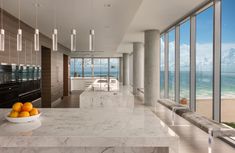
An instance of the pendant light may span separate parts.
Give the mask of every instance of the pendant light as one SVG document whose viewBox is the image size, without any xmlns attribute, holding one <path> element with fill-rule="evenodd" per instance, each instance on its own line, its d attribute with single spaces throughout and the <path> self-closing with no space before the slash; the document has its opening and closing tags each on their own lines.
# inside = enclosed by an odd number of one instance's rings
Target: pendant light
<svg viewBox="0 0 235 153">
<path fill-rule="evenodd" d="M 76 51 L 76 29 L 73 29 L 71 32 L 71 51 Z"/>
<path fill-rule="evenodd" d="M 20 15 L 20 0 L 18 0 L 18 12 L 19 10 L 18 14 L 19 12 L 18 16 L 19 15 L 18 19 L 19 23 L 19 28 L 17 34 L 17 51 L 22 51 L 22 30 L 20 26 L 21 26 L 20 23 L 21 25 L 20 17 L 21 13 Z"/>
<path fill-rule="evenodd" d="M 54 14 L 54 27 L 52 37 L 52 49 L 53 51 L 57 51 L 58 49 L 58 31 L 56 27 L 56 7 L 55 5 Z"/>
<path fill-rule="evenodd" d="M 70 47 L 71 51 L 76 51 L 76 46 L 77 48 L 76 43 L 76 35 L 77 33 L 75 28 L 76 26 L 75 27 L 76 23 L 75 25 L 75 20 L 72 21 L 73 25 L 73 29 L 71 31 L 71 49 Z M 74 12 L 74 10 L 76 9 L 71 9 L 71 13 L 72 15 L 77 13 Z"/>
<path fill-rule="evenodd" d="M 91 26 L 92 28 L 90 29 L 89 36 L 89 51 L 94 51 L 94 40 L 95 30 L 93 29 L 93 13 L 91 13 Z M 93 0 L 91 0 L 91 11 L 89 12 L 93 12 Z"/>
<path fill-rule="evenodd" d="M 94 37 L 95 33 L 94 29 L 91 29 L 89 35 L 89 51 L 94 51 Z"/>
<path fill-rule="evenodd" d="M 5 31 L 3 27 L 3 0 L 1 0 L 1 22 L 0 37 L 0 51 L 4 51 L 5 49 Z"/>
<path fill-rule="evenodd" d="M 34 42 L 34 49 L 35 51 L 39 51 L 39 36 L 38 21 L 38 6 L 39 8 L 38 0 L 36 0 L 35 8 L 36 12 L 35 15 L 36 13 L 35 18 L 35 27 Z"/>
</svg>

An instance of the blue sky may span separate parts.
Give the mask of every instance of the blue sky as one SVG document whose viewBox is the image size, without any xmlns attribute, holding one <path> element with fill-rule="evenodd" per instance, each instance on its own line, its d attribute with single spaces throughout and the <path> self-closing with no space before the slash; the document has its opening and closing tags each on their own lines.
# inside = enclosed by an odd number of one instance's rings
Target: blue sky
<svg viewBox="0 0 235 153">
<path fill-rule="evenodd" d="M 223 0 L 222 3 L 222 42 L 233 43 L 235 43 L 235 0 Z"/>
<path fill-rule="evenodd" d="M 222 0 L 222 42 L 227 43 L 235 43 L 235 0 Z M 196 37 L 198 43 L 211 43 L 213 40 L 213 7 L 210 7 L 202 12 L 196 16 Z M 189 44 L 189 30 L 190 22 L 188 21 L 181 25 L 181 43 L 185 44 Z"/>
</svg>

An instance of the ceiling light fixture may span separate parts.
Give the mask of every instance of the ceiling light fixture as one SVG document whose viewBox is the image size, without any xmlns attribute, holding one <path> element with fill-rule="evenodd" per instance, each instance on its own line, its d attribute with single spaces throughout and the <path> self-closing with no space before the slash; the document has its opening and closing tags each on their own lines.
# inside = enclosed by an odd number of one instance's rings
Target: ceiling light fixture
<svg viewBox="0 0 235 153">
<path fill-rule="evenodd" d="M 21 22 L 20 20 L 21 14 L 20 10 L 21 12 L 20 7 L 20 0 L 18 0 L 18 16 L 19 14 L 18 18 L 19 26 L 17 34 L 17 51 L 22 51 L 22 35 Z"/>
<path fill-rule="evenodd" d="M 52 49 L 53 51 L 57 51 L 58 49 L 58 31 L 56 27 L 57 27 L 56 22 L 56 16 L 57 18 L 56 13 L 56 7 L 55 5 L 54 14 L 54 27 L 52 37 Z"/>
<path fill-rule="evenodd" d="M 105 7 L 109 8 L 113 6 L 110 4 L 104 4 L 104 8 Z"/>
<path fill-rule="evenodd" d="M 91 29 L 89 35 L 89 51 L 94 51 L 94 37 L 95 33 L 94 29 Z"/>
<path fill-rule="evenodd" d="M 72 29 L 71 34 L 71 51 L 76 51 L 76 29 Z"/>
<path fill-rule="evenodd" d="M 3 0 L 1 0 L 1 22 L 0 37 L 0 51 L 4 51 L 5 49 L 5 31 L 3 27 Z"/>
<path fill-rule="evenodd" d="M 34 49 L 35 51 L 39 51 L 39 36 L 38 21 L 38 6 L 39 8 L 38 0 L 36 0 L 36 5 L 35 3 L 36 11 L 35 15 L 36 13 L 35 18 L 35 27 L 34 42 Z"/>
<path fill-rule="evenodd" d="M 91 28 L 89 34 L 89 51 L 94 51 L 94 41 L 95 31 L 93 27 L 94 27 L 93 22 L 93 8 L 94 10 L 93 5 L 93 0 L 91 0 L 91 12 L 90 10 L 91 14 Z"/>
</svg>

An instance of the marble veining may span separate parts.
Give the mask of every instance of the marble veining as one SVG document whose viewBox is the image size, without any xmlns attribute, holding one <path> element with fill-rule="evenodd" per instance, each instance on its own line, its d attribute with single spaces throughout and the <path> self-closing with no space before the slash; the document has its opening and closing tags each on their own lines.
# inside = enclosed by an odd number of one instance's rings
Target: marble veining
<svg viewBox="0 0 235 153">
<path fill-rule="evenodd" d="M 177 150 L 178 142 L 178 136 L 170 129 L 156 116 L 148 109 L 139 107 L 131 110 L 123 108 L 109 109 L 78 109 L 74 108 L 68 109 L 41 109 L 42 115 L 39 122 L 25 123 L 23 130 L 21 124 L 16 124 L 10 123 L 5 120 L 0 121 L 0 147 L 78 147 L 137 147 L 169 147 L 174 150 Z M 10 110 L 0 109 L 1 116 Z M 33 129 L 29 128 L 33 127 Z"/>
<path fill-rule="evenodd" d="M 127 86 L 120 86 L 118 91 L 113 92 L 101 91 L 93 91 L 92 88 L 87 88 L 80 96 L 80 108 L 117 108 L 115 107 L 122 108 L 128 108 L 133 109 L 134 107 L 134 98 L 133 94 L 129 91 Z"/>
</svg>

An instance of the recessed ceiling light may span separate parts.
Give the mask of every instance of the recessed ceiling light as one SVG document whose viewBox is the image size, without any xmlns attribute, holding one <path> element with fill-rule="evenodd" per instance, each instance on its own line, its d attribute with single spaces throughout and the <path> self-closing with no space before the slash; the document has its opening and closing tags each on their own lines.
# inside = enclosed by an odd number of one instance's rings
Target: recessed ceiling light
<svg viewBox="0 0 235 153">
<path fill-rule="evenodd" d="M 106 29 L 110 29 L 110 27 L 111 26 L 107 25 L 103 27 Z"/>
<path fill-rule="evenodd" d="M 33 3 L 34 7 L 39 7 L 42 6 L 38 3 Z"/>
<path fill-rule="evenodd" d="M 104 4 L 104 8 L 105 7 L 109 8 L 113 6 L 110 4 Z"/>
</svg>

